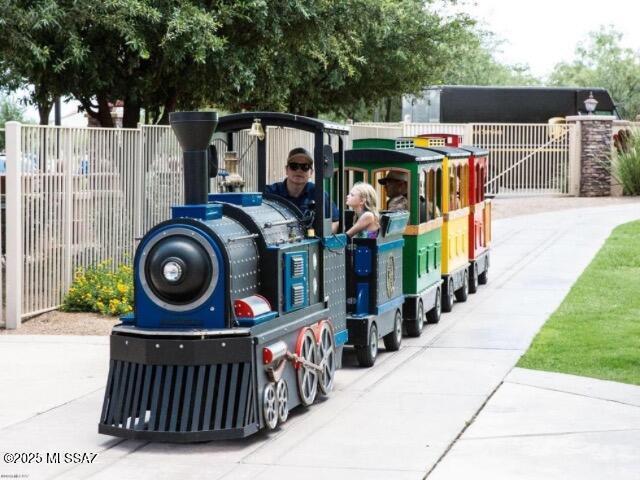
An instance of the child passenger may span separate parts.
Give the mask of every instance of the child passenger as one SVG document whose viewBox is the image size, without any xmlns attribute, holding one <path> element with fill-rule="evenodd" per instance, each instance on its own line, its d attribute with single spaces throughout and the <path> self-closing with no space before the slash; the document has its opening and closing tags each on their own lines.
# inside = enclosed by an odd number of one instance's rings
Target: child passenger
<svg viewBox="0 0 640 480">
<path fill-rule="evenodd" d="M 346 203 L 348 207 L 355 211 L 355 220 L 353 226 L 345 233 L 351 238 L 355 236 L 362 238 L 377 238 L 380 226 L 379 219 L 379 214 L 377 204 L 377 195 L 375 190 L 370 184 L 362 182 L 355 183 L 347 196 Z"/>
</svg>

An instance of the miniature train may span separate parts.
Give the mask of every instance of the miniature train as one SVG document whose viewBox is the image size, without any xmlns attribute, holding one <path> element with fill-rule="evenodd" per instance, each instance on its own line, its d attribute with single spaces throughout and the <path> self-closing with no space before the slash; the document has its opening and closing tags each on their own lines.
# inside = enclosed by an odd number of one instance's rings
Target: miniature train
<svg viewBox="0 0 640 480">
<path fill-rule="evenodd" d="M 360 366 L 374 365 L 381 337 L 387 350 L 399 350 L 403 335 L 420 336 L 424 322 L 439 322 L 441 309 L 447 311 L 487 280 L 490 238 L 490 203 L 483 196 L 488 151 L 451 147 L 457 139 L 415 138 L 411 149 L 396 149 L 397 143 L 345 150 L 347 127 L 310 118 L 281 113 L 241 113 L 218 118 L 214 112 L 176 112 L 169 119 L 183 151 L 185 205 L 172 207 L 172 218 L 153 227 L 140 241 L 134 258 L 135 310 L 113 329 L 110 341 L 110 367 L 98 432 L 120 437 L 175 442 L 193 442 L 246 437 L 264 428 L 271 429 L 286 421 L 291 408 L 311 405 L 318 396 L 330 393 L 345 345 L 354 346 Z M 242 192 L 242 182 L 233 167 L 233 155 L 224 158 L 229 171 L 223 193 L 209 194 L 209 179 L 217 174 L 217 152 L 210 144 L 213 133 L 223 136 L 229 152 L 234 150 L 234 134 L 250 129 L 260 131 L 257 144 L 257 186 L 261 193 L 267 184 L 265 127 L 288 127 L 313 134 L 314 200 L 305 214 L 288 200 L 274 194 Z M 346 191 L 358 179 L 376 184 L 383 203 L 378 238 L 349 238 L 343 233 L 332 233 L 331 200 L 340 206 L 339 232 L 345 232 L 353 219 L 342 206 Z M 385 188 L 376 181 L 393 169 L 408 172 L 408 211 L 386 211 Z M 330 146 L 337 137 L 337 152 Z"/>
</svg>

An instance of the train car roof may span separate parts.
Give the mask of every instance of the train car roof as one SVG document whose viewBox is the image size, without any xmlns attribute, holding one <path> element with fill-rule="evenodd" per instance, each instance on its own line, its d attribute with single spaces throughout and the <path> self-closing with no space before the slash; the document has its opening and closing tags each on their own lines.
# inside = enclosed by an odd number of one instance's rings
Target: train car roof
<svg viewBox="0 0 640 480">
<path fill-rule="evenodd" d="M 366 149 L 361 149 L 349 150 L 345 152 L 345 157 L 346 161 L 361 162 L 383 163 L 402 162 L 417 162 L 421 163 L 432 162 L 438 162 L 443 160 L 444 156 L 439 153 L 420 148 L 411 148 L 395 150 L 387 149 L 370 148 Z"/>
<path fill-rule="evenodd" d="M 446 156 L 451 159 L 462 158 L 467 158 L 470 156 L 470 152 L 459 148 L 443 146 L 430 146 L 424 148 L 438 153 Z"/>
<path fill-rule="evenodd" d="M 469 145 L 462 145 L 457 148 L 459 148 L 463 150 L 465 150 L 471 153 L 476 157 L 481 156 L 488 156 L 490 152 L 488 149 L 480 147 Z"/>
<path fill-rule="evenodd" d="M 288 127 L 312 132 L 317 131 L 322 131 L 342 135 L 348 134 L 350 130 L 348 126 L 313 118 L 288 113 L 272 112 L 244 112 L 224 116 L 219 118 L 216 132 L 223 132 L 236 131 L 250 128 L 255 119 L 260 119 L 263 126 L 275 126 Z"/>
</svg>

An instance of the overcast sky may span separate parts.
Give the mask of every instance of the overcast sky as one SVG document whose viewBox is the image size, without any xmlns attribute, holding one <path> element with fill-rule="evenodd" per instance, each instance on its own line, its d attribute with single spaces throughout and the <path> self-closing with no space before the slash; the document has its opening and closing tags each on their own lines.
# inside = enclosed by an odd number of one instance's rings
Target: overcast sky
<svg viewBox="0 0 640 480">
<path fill-rule="evenodd" d="M 543 77 L 549 74 L 557 62 L 571 60 L 577 43 L 585 39 L 590 31 L 597 30 L 603 25 L 612 25 L 623 34 L 623 45 L 640 51 L 640 2 L 629 0 L 482 0 L 467 0 L 460 8 L 485 24 L 486 28 L 505 41 L 501 52 L 496 55 L 499 61 L 510 63 L 527 63 L 536 76 Z"/>
</svg>

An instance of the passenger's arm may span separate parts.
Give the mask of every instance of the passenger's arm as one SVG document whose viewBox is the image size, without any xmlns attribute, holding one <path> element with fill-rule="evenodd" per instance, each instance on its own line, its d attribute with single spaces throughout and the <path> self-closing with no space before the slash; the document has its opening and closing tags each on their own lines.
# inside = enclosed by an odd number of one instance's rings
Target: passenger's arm
<svg viewBox="0 0 640 480">
<path fill-rule="evenodd" d="M 358 233 L 366 229 L 370 226 L 372 222 L 375 222 L 375 218 L 372 212 L 365 212 L 356 222 L 346 233 L 350 237 L 352 237 Z"/>
</svg>

